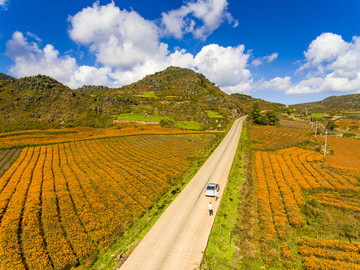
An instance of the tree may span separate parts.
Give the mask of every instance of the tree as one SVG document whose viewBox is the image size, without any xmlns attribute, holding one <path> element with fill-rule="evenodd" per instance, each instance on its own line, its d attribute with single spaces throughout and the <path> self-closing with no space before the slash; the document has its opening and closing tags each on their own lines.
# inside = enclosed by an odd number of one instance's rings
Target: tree
<svg viewBox="0 0 360 270">
<path fill-rule="evenodd" d="M 279 119 L 276 114 L 275 111 L 271 110 L 273 111 L 267 111 L 266 116 L 268 119 L 268 124 L 271 125 L 276 125 L 279 121 Z"/>
<path fill-rule="evenodd" d="M 337 125 L 333 122 L 335 121 L 329 121 L 326 126 L 326 129 L 330 131 L 333 131 L 336 127 L 337 129 Z"/>
<path fill-rule="evenodd" d="M 260 117 L 256 119 L 255 123 L 259 124 L 260 125 L 267 125 L 269 124 L 269 120 L 267 116 L 265 115 L 261 115 Z"/>
<path fill-rule="evenodd" d="M 254 103 L 251 111 L 251 116 L 253 119 L 255 123 L 256 119 L 260 118 L 261 114 L 260 108 L 258 104 L 259 103 Z"/>
</svg>

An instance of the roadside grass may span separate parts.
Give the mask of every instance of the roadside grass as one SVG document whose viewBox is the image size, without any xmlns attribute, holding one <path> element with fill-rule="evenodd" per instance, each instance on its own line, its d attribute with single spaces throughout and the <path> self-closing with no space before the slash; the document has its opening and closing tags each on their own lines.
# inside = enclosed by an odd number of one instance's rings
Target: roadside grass
<svg viewBox="0 0 360 270">
<path fill-rule="evenodd" d="M 134 221 L 133 225 L 126 229 L 123 235 L 118 238 L 115 243 L 106 250 L 102 251 L 98 256 L 98 259 L 90 269 L 97 270 L 110 269 L 114 269 L 114 267 L 120 267 L 122 263 L 132 252 L 140 241 L 144 238 L 147 233 L 160 217 L 161 215 L 193 177 L 220 143 L 230 128 L 228 128 L 227 132 L 216 135 L 215 139 L 211 143 L 207 149 L 204 149 L 202 154 L 199 154 L 200 158 L 196 159 L 186 172 L 179 178 L 169 190 L 165 192 L 161 198 L 141 217 Z M 82 266 L 76 269 L 86 270 Z"/>
<path fill-rule="evenodd" d="M 205 113 L 206 111 L 208 117 L 213 119 L 216 118 L 223 118 L 225 117 L 217 112 L 209 110 L 205 110 Z"/>
<path fill-rule="evenodd" d="M 222 197 L 220 206 L 215 219 L 211 232 L 208 244 L 199 269 L 239 269 L 239 263 L 236 257 L 237 247 L 238 241 L 237 232 L 239 225 L 238 223 L 239 219 L 238 208 L 241 201 L 241 192 L 244 181 L 245 174 L 244 165 L 247 163 L 246 158 L 246 150 L 248 147 L 248 136 L 246 123 L 244 122 L 241 136 L 228 180 L 227 185 Z"/>
</svg>

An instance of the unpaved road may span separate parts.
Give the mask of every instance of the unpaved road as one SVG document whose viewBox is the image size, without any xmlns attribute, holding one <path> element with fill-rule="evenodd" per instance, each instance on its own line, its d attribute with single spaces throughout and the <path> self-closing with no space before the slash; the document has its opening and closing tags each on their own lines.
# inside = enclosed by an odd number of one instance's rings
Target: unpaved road
<svg viewBox="0 0 360 270">
<path fill-rule="evenodd" d="M 245 116 L 235 121 L 230 131 L 218 147 L 194 177 L 166 210 L 125 262 L 120 270 L 125 270 L 129 269 L 134 270 L 158 270 L 162 269 L 171 270 L 179 269 L 180 270 L 193 269 L 200 264 L 208 239 L 215 216 L 223 193 L 236 151 L 243 123 Z M 212 182 L 220 184 L 219 199 L 215 202 L 214 198 L 205 197 L 204 192 L 207 184 Z M 215 214 L 209 217 L 208 208 L 208 204 L 211 200 Z"/>
</svg>

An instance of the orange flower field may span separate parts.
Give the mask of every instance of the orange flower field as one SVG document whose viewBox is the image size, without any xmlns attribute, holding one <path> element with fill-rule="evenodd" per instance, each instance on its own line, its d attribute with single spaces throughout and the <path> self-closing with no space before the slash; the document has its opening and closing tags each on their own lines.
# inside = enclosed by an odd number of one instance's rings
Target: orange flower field
<svg viewBox="0 0 360 270">
<path fill-rule="evenodd" d="M 17 158 L 22 150 L 18 149 L 12 148 L 14 149 L 0 150 L 0 178 L 5 172 Z"/>
<path fill-rule="evenodd" d="M 21 152 L 19 157 L 0 179 L 0 269 L 12 270 L 33 269 L 68 269 L 74 266 L 92 264 L 101 250 L 109 246 L 135 219 L 140 216 L 186 171 L 190 164 L 190 158 L 198 156 L 199 152 L 216 136 L 212 134 L 184 134 L 182 135 L 154 135 L 108 138 L 25 148 Z"/>
<path fill-rule="evenodd" d="M 101 138 L 123 136 L 143 134 L 173 134 L 196 133 L 200 133 L 196 131 L 184 130 L 173 128 L 164 128 L 157 124 L 145 124 L 134 122 L 119 122 L 114 124 L 111 128 L 102 128 L 80 127 L 55 129 L 39 130 L 29 130 L 1 133 L 0 134 L 0 148 L 7 148 L 17 146 L 39 145 L 44 144 L 67 142 L 78 140 Z"/>
<path fill-rule="evenodd" d="M 354 195 L 340 196 L 322 192 L 348 192 L 357 194 L 360 189 L 358 181 L 354 176 L 342 173 L 322 165 L 323 156 L 318 152 L 293 147 L 273 152 L 255 152 L 255 164 L 257 180 L 257 195 L 260 237 L 261 256 L 267 264 L 274 267 L 280 255 L 284 269 L 299 269 L 295 267 L 297 259 L 295 255 L 287 245 L 296 229 L 304 226 L 305 222 L 302 217 L 301 208 L 306 202 L 303 193 L 307 191 L 316 191 L 320 192 L 316 197 L 319 203 L 352 210 L 359 211 L 360 197 Z M 334 241 L 319 239 L 311 239 L 303 238 L 298 240 L 298 251 L 302 258 L 302 265 L 304 269 L 360 269 L 360 259 L 359 252 L 360 244 L 355 244 L 342 241 Z M 312 200 L 314 196 L 309 196 L 306 200 Z"/>
<path fill-rule="evenodd" d="M 334 150 L 334 155 L 327 156 L 327 160 L 330 165 L 335 167 L 355 169 L 360 171 L 360 140 L 351 138 L 342 138 L 328 137 L 328 142 L 330 149 Z M 323 142 L 325 138 L 319 138 L 319 140 Z"/>
<path fill-rule="evenodd" d="M 308 136 L 314 131 L 310 129 L 288 127 L 266 126 L 262 126 L 252 125 L 250 131 L 250 138 L 253 143 L 252 148 L 256 150 L 263 150 L 278 149 L 288 147 L 301 142 L 309 138 Z"/>
</svg>

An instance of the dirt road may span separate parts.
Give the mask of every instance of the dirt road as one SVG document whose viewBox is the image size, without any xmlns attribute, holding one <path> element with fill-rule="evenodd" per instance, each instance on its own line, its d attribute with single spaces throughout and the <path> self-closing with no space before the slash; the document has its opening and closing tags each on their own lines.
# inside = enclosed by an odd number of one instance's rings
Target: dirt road
<svg viewBox="0 0 360 270">
<path fill-rule="evenodd" d="M 236 151 L 241 132 L 242 124 L 245 118 L 244 116 L 236 121 L 227 135 L 219 146 L 194 177 L 187 185 L 163 214 L 125 262 L 120 270 L 132 269 L 133 270 L 157 270 L 161 269 L 172 270 L 179 269 L 184 270 L 189 269 L 193 269 L 200 264 L 202 257 L 202 252 L 205 250 L 211 229 L 224 189 L 226 185 L 228 176 Z M 219 199 L 215 202 L 214 198 L 205 197 L 204 192 L 208 183 L 216 183 L 220 184 Z M 208 204 L 211 200 L 215 214 L 209 217 L 208 208 Z"/>
</svg>

